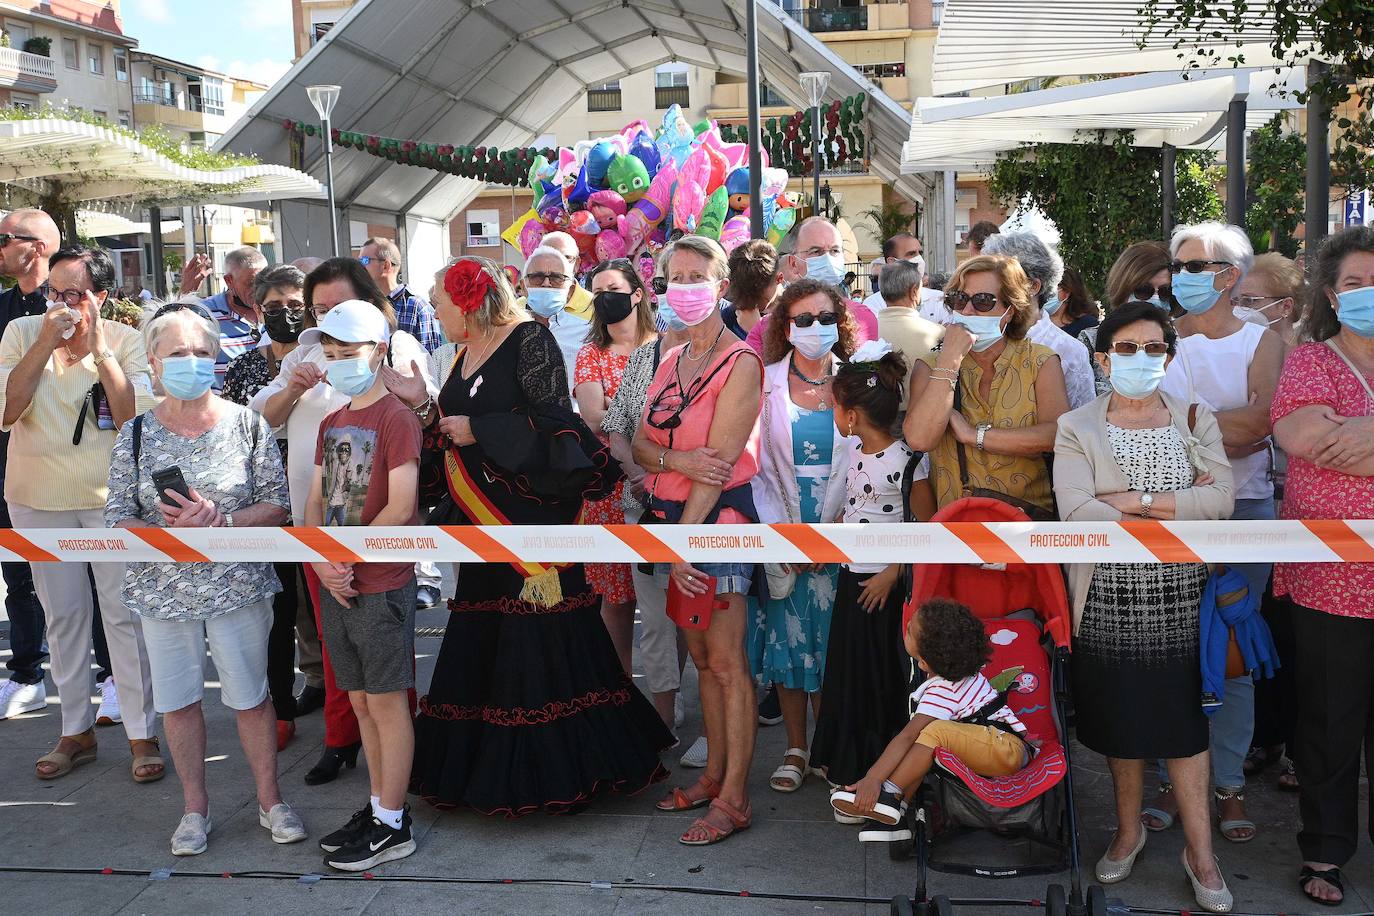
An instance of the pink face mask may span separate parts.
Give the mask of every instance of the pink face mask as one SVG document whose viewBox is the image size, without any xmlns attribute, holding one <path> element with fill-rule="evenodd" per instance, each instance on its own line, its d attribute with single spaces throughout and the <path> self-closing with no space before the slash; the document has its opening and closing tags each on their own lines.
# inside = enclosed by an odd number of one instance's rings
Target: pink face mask
<svg viewBox="0 0 1374 916">
<path fill-rule="evenodd" d="M 702 282 L 693 284 L 669 283 L 666 292 L 667 300 L 674 313 L 688 326 L 694 326 L 706 319 L 717 307 L 716 284 L 711 282 Z"/>
</svg>

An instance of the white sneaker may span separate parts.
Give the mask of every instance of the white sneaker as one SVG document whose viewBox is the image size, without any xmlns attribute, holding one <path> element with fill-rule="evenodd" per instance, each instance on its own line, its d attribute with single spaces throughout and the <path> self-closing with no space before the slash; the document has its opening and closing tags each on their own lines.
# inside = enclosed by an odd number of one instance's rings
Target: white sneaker
<svg viewBox="0 0 1374 916">
<path fill-rule="evenodd" d="M 208 845 L 208 835 L 212 829 L 212 822 L 208 817 L 192 812 L 182 817 L 171 839 L 171 849 L 174 856 L 188 856 L 204 853 Z"/>
<path fill-rule="evenodd" d="M 100 685 L 101 699 L 97 712 L 96 725 L 101 726 L 111 726 L 122 722 L 121 712 L 114 677 L 107 677 Z"/>
<path fill-rule="evenodd" d="M 269 812 L 259 809 L 259 821 L 261 826 L 270 830 L 274 843 L 285 844 L 299 842 L 305 839 L 307 834 L 301 819 L 286 803 L 277 803 Z"/>
<path fill-rule="evenodd" d="M 681 766 L 689 768 L 705 768 L 707 764 L 708 754 L 707 738 L 701 735 L 682 756 L 679 761 Z"/>
<path fill-rule="evenodd" d="M 849 815 L 843 813 L 837 810 L 832 809 L 832 811 L 835 822 L 847 825 L 855 825 L 864 823 L 865 819 L 861 817 Z"/>
<path fill-rule="evenodd" d="M 0 687 L 0 721 L 26 713 L 43 709 L 46 705 L 46 688 L 43 682 L 25 685 L 8 679 Z"/>
</svg>

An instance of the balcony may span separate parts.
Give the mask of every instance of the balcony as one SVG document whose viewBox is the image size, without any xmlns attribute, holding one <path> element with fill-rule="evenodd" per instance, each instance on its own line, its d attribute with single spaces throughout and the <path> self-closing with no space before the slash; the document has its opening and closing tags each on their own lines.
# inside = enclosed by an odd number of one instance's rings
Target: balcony
<svg viewBox="0 0 1374 916">
<path fill-rule="evenodd" d="M 723 113 L 733 111 L 743 112 L 747 110 L 748 100 L 747 84 L 743 82 L 734 83 L 718 83 L 713 86 L 710 105 L 710 116 L 715 117 L 730 117 L 737 116 Z M 796 108 L 771 87 L 764 85 L 760 94 L 760 108 L 765 109 L 786 109 L 790 112 Z"/>
<path fill-rule="evenodd" d="M 167 127 L 196 132 L 223 133 L 227 127 L 222 106 L 174 88 L 170 92 L 157 89 L 136 88 L 133 92 L 135 122 L 140 124 L 157 123 Z"/>
<path fill-rule="evenodd" d="M 854 31 L 866 31 L 868 27 L 868 9 L 865 5 L 857 7 L 789 9 L 789 14 L 811 32 L 816 33 Z"/>
<path fill-rule="evenodd" d="M 592 112 L 614 112 L 622 110 L 622 92 L 620 88 L 614 89 L 589 89 L 587 93 L 587 111 Z"/>
<path fill-rule="evenodd" d="M 57 87 L 54 62 L 51 58 L 11 48 L 0 47 L 0 87 L 27 92 L 46 93 L 54 91 Z"/>
<path fill-rule="evenodd" d="M 668 87 L 658 86 L 655 90 L 655 108 L 659 110 L 667 109 L 675 103 L 684 109 L 690 108 L 690 92 L 688 86 L 672 86 Z"/>
</svg>

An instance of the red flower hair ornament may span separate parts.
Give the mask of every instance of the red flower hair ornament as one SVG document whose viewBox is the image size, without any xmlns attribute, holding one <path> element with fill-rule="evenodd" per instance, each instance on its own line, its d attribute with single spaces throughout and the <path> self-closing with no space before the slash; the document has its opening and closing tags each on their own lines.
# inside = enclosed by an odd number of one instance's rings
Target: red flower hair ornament
<svg viewBox="0 0 1374 916">
<path fill-rule="evenodd" d="M 488 292 L 496 286 L 495 280 L 477 261 L 461 260 L 448 269 L 444 278 L 444 289 L 455 305 L 465 314 L 470 314 L 480 308 Z"/>
</svg>

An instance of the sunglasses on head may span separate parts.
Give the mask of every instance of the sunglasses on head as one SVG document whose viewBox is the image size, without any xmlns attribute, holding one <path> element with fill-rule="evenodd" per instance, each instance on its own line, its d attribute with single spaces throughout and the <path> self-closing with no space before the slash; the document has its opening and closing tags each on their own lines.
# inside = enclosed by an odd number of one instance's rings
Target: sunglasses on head
<svg viewBox="0 0 1374 916">
<path fill-rule="evenodd" d="M 791 321 L 797 328 L 807 328 L 816 323 L 826 326 L 837 324 L 839 317 L 834 311 L 824 311 L 818 314 L 804 313 L 791 317 Z"/>
<path fill-rule="evenodd" d="M 1234 266 L 1231 262 L 1222 260 L 1205 260 L 1193 259 L 1185 261 L 1173 260 L 1168 267 L 1173 275 L 1184 271 L 1195 274 L 1203 272 L 1210 266 L 1216 266 L 1227 267 Z"/>
<path fill-rule="evenodd" d="M 13 240 L 28 241 L 32 242 L 41 240 L 36 237 L 27 235 L 23 235 L 11 233 L 0 233 L 0 248 L 7 246 L 9 242 Z"/>
<path fill-rule="evenodd" d="M 156 310 L 150 320 L 154 320 L 168 313 L 184 310 L 191 311 L 208 320 L 214 320 L 209 311 L 202 306 L 191 303 L 186 303 L 174 302 L 163 305 Z"/>
<path fill-rule="evenodd" d="M 978 293 L 970 295 L 961 290 L 953 290 L 945 294 L 945 304 L 955 311 L 961 311 L 966 304 L 971 303 L 976 311 L 982 313 L 988 312 L 999 306 L 999 300 L 997 294 L 987 293 Z"/>
<path fill-rule="evenodd" d="M 1168 344 L 1162 341 L 1153 341 L 1141 344 L 1131 341 L 1117 341 L 1112 344 L 1110 352 L 1122 356 L 1132 356 L 1142 349 L 1148 356 L 1155 357 L 1167 355 L 1168 351 Z"/>
<path fill-rule="evenodd" d="M 1170 284 L 1164 284 L 1157 287 L 1149 283 L 1143 283 L 1136 286 L 1132 291 L 1135 300 L 1142 301 L 1148 301 L 1157 295 L 1161 301 L 1169 302 L 1173 300 L 1172 288 Z"/>
<path fill-rule="evenodd" d="M 651 288 L 655 295 L 661 296 L 666 294 L 668 283 L 665 277 L 653 277 Z"/>
</svg>

